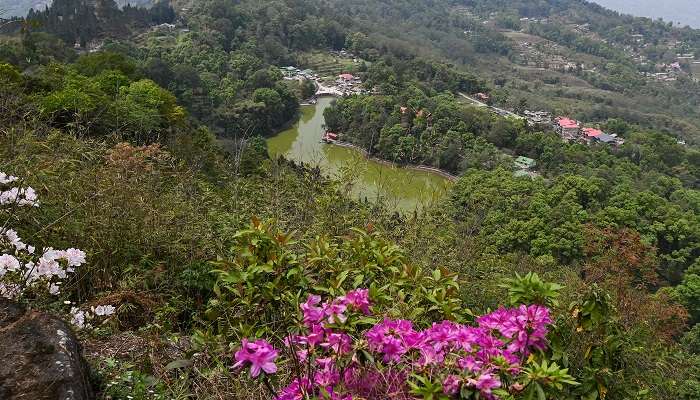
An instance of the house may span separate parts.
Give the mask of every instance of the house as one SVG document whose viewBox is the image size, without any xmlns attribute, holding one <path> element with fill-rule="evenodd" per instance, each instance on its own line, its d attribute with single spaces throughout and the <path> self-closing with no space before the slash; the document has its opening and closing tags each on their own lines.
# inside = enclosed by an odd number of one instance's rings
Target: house
<svg viewBox="0 0 700 400">
<path fill-rule="evenodd" d="M 479 100 L 484 102 L 488 102 L 490 100 L 490 96 L 488 94 L 484 93 L 477 93 L 476 95 L 475 93 L 475 98 Z"/>
<path fill-rule="evenodd" d="M 583 138 L 586 142 L 590 143 L 593 139 L 598 137 L 604 134 L 604 132 L 598 129 L 594 128 L 583 128 L 582 130 Z"/>
<path fill-rule="evenodd" d="M 344 73 L 344 74 L 339 75 L 339 79 L 346 82 L 350 82 L 354 80 L 356 80 L 355 79 L 354 75 L 348 73 Z"/>
<path fill-rule="evenodd" d="M 552 122 L 552 116 L 549 112 L 543 111 L 535 111 L 525 110 L 523 113 L 527 121 L 530 126 L 545 125 L 550 125 Z"/>
<path fill-rule="evenodd" d="M 556 128 L 561 137 L 566 140 L 569 141 L 575 140 L 580 134 L 581 128 L 579 122 L 569 118 L 563 117 L 558 117 L 556 120 Z"/>
<path fill-rule="evenodd" d="M 618 143 L 618 139 L 610 135 L 603 133 L 601 133 L 601 134 L 595 137 L 594 136 L 594 140 L 602 143 L 609 144 L 616 144 Z"/>
<path fill-rule="evenodd" d="M 295 67 L 291 66 L 286 66 L 288 67 L 284 67 L 280 68 L 280 70 L 285 77 L 294 77 L 299 73 L 299 69 Z"/>
<path fill-rule="evenodd" d="M 523 170 L 528 170 L 534 168 L 536 165 L 536 161 L 533 159 L 527 157 L 521 156 L 520 156 L 515 159 L 514 164 L 518 169 Z"/>
<path fill-rule="evenodd" d="M 322 140 L 327 143 L 332 143 L 338 140 L 338 135 L 335 133 L 328 131 L 322 136 Z"/>
</svg>

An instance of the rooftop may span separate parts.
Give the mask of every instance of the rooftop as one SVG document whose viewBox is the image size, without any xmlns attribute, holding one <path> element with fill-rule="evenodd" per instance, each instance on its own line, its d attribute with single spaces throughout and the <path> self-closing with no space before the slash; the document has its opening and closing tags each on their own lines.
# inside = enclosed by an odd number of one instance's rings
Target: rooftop
<svg viewBox="0 0 700 400">
<path fill-rule="evenodd" d="M 599 136 L 604 134 L 604 132 L 598 129 L 592 128 L 583 128 L 583 131 L 586 136 L 591 137 L 599 137 Z"/>
<path fill-rule="evenodd" d="M 558 125 L 563 128 L 579 128 L 580 126 L 578 122 L 572 119 L 564 117 L 558 117 L 557 120 Z"/>
</svg>

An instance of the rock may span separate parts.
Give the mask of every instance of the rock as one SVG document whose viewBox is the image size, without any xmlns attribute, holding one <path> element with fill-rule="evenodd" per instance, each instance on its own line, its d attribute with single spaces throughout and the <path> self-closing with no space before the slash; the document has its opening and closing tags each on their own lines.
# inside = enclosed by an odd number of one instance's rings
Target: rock
<svg viewBox="0 0 700 400">
<path fill-rule="evenodd" d="M 89 400 L 94 398 L 88 377 L 88 369 L 82 357 L 80 344 L 68 324 L 55 317 L 39 312 L 27 311 L 15 303 L 0 298 L 0 374 L 0 400 Z"/>
</svg>

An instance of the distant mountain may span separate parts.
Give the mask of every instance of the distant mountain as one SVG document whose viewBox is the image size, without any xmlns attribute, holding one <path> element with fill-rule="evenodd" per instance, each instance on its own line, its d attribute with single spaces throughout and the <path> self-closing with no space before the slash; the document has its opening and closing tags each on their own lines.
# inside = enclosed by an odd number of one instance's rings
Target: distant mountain
<svg viewBox="0 0 700 400">
<path fill-rule="evenodd" d="M 30 9 L 41 10 L 52 3 L 52 0 L 0 0 L 0 16 L 5 17 L 26 16 Z M 154 2 L 151 0 L 116 0 L 117 4 L 122 7 L 128 4 L 135 6 L 150 6 Z"/>
<path fill-rule="evenodd" d="M 700 3 L 696 0 L 665 0 L 661 1 L 657 0 L 595 0 L 593 1 L 605 7 L 621 12 L 637 16 L 649 17 L 653 19 L 662 18 L 666 21 L 676 24 L 680 22 L 683 25 L 689 25 L 696 28 L 700 28 Z"/>
<path fill-rule="evenodd" d="M 37 9 L 42 9 L 46 6 L 51 4 L 51 0 L 0 0 L 0 13 L 3 17 L 26 16 L 27 12 L 32 8 Z"/>
</svg>

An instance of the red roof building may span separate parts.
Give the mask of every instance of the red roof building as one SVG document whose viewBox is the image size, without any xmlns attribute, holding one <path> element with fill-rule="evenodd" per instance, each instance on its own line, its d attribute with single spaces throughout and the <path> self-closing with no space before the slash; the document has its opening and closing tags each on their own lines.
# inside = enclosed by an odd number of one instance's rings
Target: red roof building
<svg viewBox="0 0 700 400">
<path fill-rule="evenodd" d="M 335 133 L 331 132 L 327 132 L 323 135 L 322 140 L 327 141 L 335 141 L 338 139 L 338 135 Z"/>
<path fill-rule="evenodd" d="M 339 78 L 346 81 L 351 81 L 355 79 L 354 75 L 347 73 L 346 73 L 339 75 Z"/>
<path fill-rule="evenodd" d="M 569 118 L 563 117 L 558 117 L 556 120 L 557 127 L 562 138 L 567 141 L 572 141 L 577 139 L 580 135 L 581 129 L 579 122 Z"/>
<path fill-rule="evenodd" d="M 591 138 L 600 136 L 600 135 L 604 134 L 604 132 L 598 129 L 592 128 L 583 128 L 583 132 L 586 136 L 587 138 Z"/>
<path fill-rule="evenodd" d="M 576 121 L 575 120 L 564 117 L 561 117 L 557 118 L 557 124 L 558 124 L 560 128 L 569 129 L 580 129 L 580 124 Z"/>
</svg>

